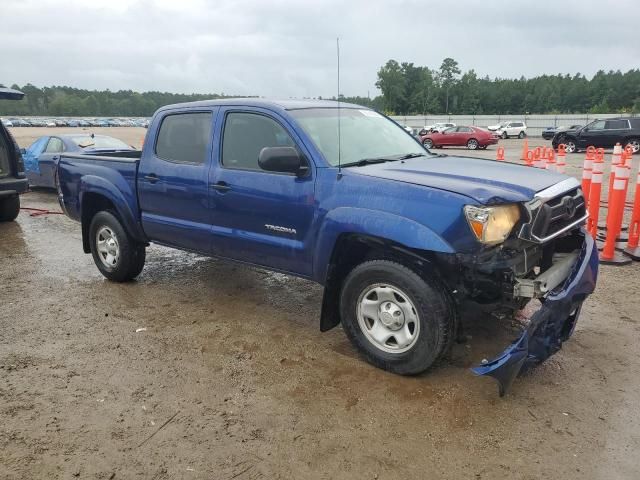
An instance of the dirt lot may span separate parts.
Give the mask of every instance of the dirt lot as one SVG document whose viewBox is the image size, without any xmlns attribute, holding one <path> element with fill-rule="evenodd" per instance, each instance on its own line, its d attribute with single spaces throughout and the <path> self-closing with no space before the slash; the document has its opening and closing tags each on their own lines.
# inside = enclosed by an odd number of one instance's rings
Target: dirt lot
<svg viewBox="0 0 640 480">
<path fill-rule="evenodd" d="M 450 359 L 424 376 L 407 378 L 391 375 L 365 364 L 338 328 L 322 335 L 317 328 L 322 289 L 304 280 L 154 246 L 149 248 L 146 267 L 136 283 L 114 284 L 104 280 L 81 247 L 79 225 L 61 215 L 31 216 L 23 210 L 15 223 L 0 226 L 0 478 L 195 479 L 395 479 L 399 478 L 630 479 L 640 478 L 640 357 L 637 350 L 640 339 L 640 266 L 602 267 L 598 290 L 587 302 L 573 338 L 564 349 L 531 374 L 517 380 L 509 395 L 501 399 L 492 380 L 473 377 L 467 367 L 500 351 L 514 335 L 514 326 L 480 317 L 469 326 L 470 343 L 455 346 Z M 39 191 L 24 195 L 23 206 L 59 210 L 53 192 Z M 113 129 L 107 133 L 139 145 L 144 129 Z M 43 129 L 13 129 L 22 147 L 30 143 Z M 506 155 L 518 155 L 520 142 L 513 139 Z"/>
</svg>

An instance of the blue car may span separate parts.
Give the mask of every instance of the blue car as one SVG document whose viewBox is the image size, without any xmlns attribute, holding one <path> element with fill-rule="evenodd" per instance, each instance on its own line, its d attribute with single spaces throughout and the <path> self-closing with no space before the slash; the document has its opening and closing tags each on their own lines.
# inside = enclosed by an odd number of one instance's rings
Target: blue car
<svg viewBox="0 0 640 480">
<path fill-rule="evenodd" d="M 23 152 L 26 174 L 31 187 L 39 187 L 56 188 L 55 179 L 55 169 L 61 153 L 85 153 L 89 154 L 114 153 L 121 151 L 135 151 L 135 148 L 118 139 L 109 136 L 78 133 L 80 134 L 70 134 L 40 137 Z"/>
</svg>

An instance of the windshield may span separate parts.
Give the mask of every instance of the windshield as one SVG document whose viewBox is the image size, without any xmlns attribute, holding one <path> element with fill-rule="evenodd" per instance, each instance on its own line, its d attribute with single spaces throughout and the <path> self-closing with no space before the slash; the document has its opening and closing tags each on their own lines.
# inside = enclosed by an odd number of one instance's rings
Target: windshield
<svg viewBox="0 0 640 480">
<path fill-rule="evenodd" d="M 383 116 L 371 110 L 359 109 L 314 108 L 308 109 L 293 110 L 289 112 L 296 120 L 313 141 L 328 162 L 333 166 L 338 166 L 338 114 L 340 110 L 340 159 L 342 164 L 354 163 L 365 159 L 391 157 L 412 154 L 425 155 L 426 150 L 402 128 Z"/>
<path fill-rule="evenodd" d="M 72 137 L 72 141 L 81 148 L 106 149 L 126 149 L 130 150 L 133 148 L 120 140 L 112 137 L 104 136 L 98 136 L 92 137 L 89 135 Z"/>
</svg>

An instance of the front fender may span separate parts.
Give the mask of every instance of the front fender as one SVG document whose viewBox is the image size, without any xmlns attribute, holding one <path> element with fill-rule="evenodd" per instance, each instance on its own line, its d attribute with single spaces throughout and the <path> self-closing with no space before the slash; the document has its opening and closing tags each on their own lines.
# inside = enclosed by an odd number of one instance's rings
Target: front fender
<svg viewBox="0 0 640 480">
<path fill-rule="evenodd" d="M 116 185 L 109 181 L 101 177 L 93 175 L 86 175 L 82 177 L 79 190 L 80 215 L 85 207 L 85 198 L 86 194 L 90 193 L 99 195 L 109 200 L 114 206 L 118 215 L 121 220 L 126 231 L 135 239 L 142 242 L 147 242 L 146 237 L 137 219 L 137 199 L 135 193 L 131 191 L 127 184 L 123 185 Z"/>
<path fill-rule="evenodd" d="M 446 253 L 454 253 L 452 246 L 430 228 L 411 219 L 390 213 L 361 208 L 347 207 L 339 207 L 327 213 L 319 229 L 317 246 L 315 252 L 313 270 L 314 279 L 324 285 L 328 266 L 338 237 L 342 234 L 361 234 L 385 239 L 410 248 Z"/>
</svg>

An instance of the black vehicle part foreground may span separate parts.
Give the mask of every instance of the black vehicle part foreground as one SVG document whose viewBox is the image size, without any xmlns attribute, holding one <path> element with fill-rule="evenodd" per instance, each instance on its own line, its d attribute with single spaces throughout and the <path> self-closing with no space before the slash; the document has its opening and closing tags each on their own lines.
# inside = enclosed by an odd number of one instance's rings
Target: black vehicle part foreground
<svg viewBox="0 0 640 480">
<path fill-rule="evenodd" d="M 477 375 L 486 375 L 495 378 L 499 385 L 500 396 L 504 396 L 518 375 L 525 372 L 544 361 L 559 350 L 564 342 L 572 335 L 584 301 L 595 289 L 598 267 L 598 253 L 592 236 L 586 235 L 580 255 L 567 279 L 546 297 L 540 309 L 533 314 L 527 327 L 518 340 L 513 343 L 499 357 L 471 369 Z"/>
</svg>

